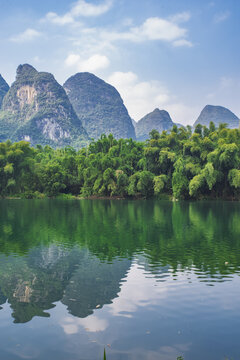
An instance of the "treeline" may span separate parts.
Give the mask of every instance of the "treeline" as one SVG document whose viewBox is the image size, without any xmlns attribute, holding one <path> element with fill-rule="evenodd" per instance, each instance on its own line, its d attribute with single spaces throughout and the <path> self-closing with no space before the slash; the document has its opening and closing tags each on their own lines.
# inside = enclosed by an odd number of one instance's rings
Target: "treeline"
<svg viewBox="0 0 240 360">
<path fill-rule="evenodd" d="M 39 145 L 34 148 L 27 142 L 23 141 L 17 143 L 5 142 L 0 144 L 0 196 L 19 196 L 29 198 L 50 197 L 62 194 L 87 197 L 96 196 L 142 197 L 147 198 L 154 196 L 159 197 L 167 195 L 176 199 L 226 198 L 235 199 L 240 199 L 240 129 L 227 129 L 225 124 L 221 124 L 217 129 L 212 122 L 208 128 L 198 124 L 193 132 L 190 126 L 178 128 L 174 126 L 170 132 L 163 131 L 160 135 L 155 129 L 149 134 L 150 138 L 145 143 L 133 141 L 132 139 L 114 139 L 112 135 L 107 136 L 103 135 L 98 141 L 93 141 L 88 146 L 77 151 L 70 147 L 55 150 L 48 146 L 43 147 Z"/>
</svg>

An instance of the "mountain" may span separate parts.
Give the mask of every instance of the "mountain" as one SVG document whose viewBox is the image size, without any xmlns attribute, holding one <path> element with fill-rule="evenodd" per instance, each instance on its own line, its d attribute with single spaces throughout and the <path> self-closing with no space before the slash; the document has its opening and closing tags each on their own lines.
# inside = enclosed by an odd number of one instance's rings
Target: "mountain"
<svg viewBox="0 0 240 360">
<path fill-rule="evenodd" d="M 115 88 L 94 75 L 87 72 L 78 73 L 67 80 L 63 86 L 79 118 L 82 122 L 90 137 L 95 139 L 99 138 L 102 134 L 107 134 L 112 133 L 117 139 L 122 138 L 135 138 L 135 133 L 133 124 L 131 119 L 120 95 Z"/>
<path fill-rule="evenodd" d="M 15 81 L 6 95 L 3 100 L 0 115 L 0 140 L 3 141 L 9 138 L 14 141 L 18 141 L 23 140 L 30 141 L 32 145 L 40 144 L 45 145 L 49 144 L 54 147 L 59 146 L 72 145 L 78 147 L 82 144 L 86 143 L 88 136 L 76 114 L 62 86 L 57 82 L 52 74 L 44 72 L 39 72 L 30 65 L 25 64 L 18 67 Z"/>
<path fill-rule="evenodd" d="M 132 123 L 135 129 L 137 123 L 134 119 L 130 119 L 132 120 Z"/>
<path fill-rule="evenodd" d="M 174 124 L 168 112 L 164 110 L 159 110 L 157 107 L 154 111 L 148 114 L 138 121 L 135 127 L 136 134 L 137 140 L 142 141 L 143 141 L 149 138 L 149 133 L 154 129 L 160 132 L 160 133 L 164 130 L 168 130 L 172 128 Z"/>
<path fill-rule="evenodd" d="M 217 127 L 220 123 L 227 123 L 229 128 L 238 128 L 239 126 L 239 118 L 227 108 L 220 106 L 207 105 L 204 108 L 201 112 L 200 115 L 196 121 L 193 126 L 195 126 L 198 124 L 209 126 L 209 124 L 212 120 Z"/>
<path fill-rule="evenodd" d="M 0 74 L 0 107 L 1 109 L 2 101 L 4 97 L 8 91 L 9 90 L 9 86 Z"/>
</svg>

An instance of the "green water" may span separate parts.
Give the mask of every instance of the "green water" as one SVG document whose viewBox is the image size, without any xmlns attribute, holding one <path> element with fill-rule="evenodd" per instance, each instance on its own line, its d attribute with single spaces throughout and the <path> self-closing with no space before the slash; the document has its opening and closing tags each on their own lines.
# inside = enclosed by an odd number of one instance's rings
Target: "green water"
<svg viewBox="0 0 240 360">
<path fill-rule="evenodd" d="M 47 200 L 0 200 L 0 359 L 7 360 L 23 359 L 56 360 L 102 359 L 105 346 L 108 359 L 175 360 L 180 355 L 186 360 L 240 359 L 240 204 L 228 202 L 193 202 L 137 201 L 83 200 L 79 201 Z"/>
</svg>

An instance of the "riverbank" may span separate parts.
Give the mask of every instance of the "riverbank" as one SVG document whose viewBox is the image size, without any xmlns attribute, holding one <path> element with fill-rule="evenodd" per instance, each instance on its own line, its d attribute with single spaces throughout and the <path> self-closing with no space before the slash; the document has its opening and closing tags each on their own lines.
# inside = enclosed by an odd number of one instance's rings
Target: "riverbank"
<svg viewBox="0 0 240 360">
<path fill-rule="evenodd" d="M 78 196 L 70 194 L 60 194 L 56 196 L 51 196 L 51 197 L 41 193 L 37 194 L 38 195 L 32 194 L 27 194 L 25 197 L 24 194 L 20 195 L 6 196 L 1 196 L 0 199 L 11 200 L 41 200 L 48 199 L 71 200 L 134 200 L 158 200 L 160 201 L 165 200 L 174 202 L 183 201 L 191 201 L 195 202 L 202 201 L 236 201 L 236 202 L 240 201 L 240 197 L 224 196 L 225 197 L 203 196 L 196 199 L 191 198 L 187 199 L 177 199 L 172 196 L 174 195 L 166 194 L 161 194 L 161 196 L 155 196 L 147 198 L 140 195 L 138 196 L 127 197 L 121 196 L 103 196 L 93 195 L 86 197 L 82 196 Z"/>
</svg>

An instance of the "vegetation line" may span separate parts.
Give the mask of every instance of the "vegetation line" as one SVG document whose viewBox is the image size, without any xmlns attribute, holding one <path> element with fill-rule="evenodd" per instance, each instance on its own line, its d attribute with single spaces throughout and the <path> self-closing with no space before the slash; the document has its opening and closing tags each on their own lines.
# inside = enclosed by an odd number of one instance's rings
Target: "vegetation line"
<svg viewBox="0 0 240 360">
<path fill-rule="evenodd" d="M 64 197 L 80 196 L 85 197 L 135 197 L 148 198 L 153 196 L 180 199 L 196 199 L 211 198 L 240 199 L 240 129 L 227 129 L 223 123 L 217 129 L 212 122 L 209 127 L 197 125 L 193 133 L 190 126 L 179 128 L 175 125 L 170 132 L 163 131 L 160 135 L 156 130 L 151 131 L 149 140 L 143 143 L 127 139 L 115 140 L 112 135 L 107 136 L 103 135 L 98 141 L 93 141 L 88 146 L 77 151 L 71 147 L 55 150 L 48 146 L 43 147 L 39 145 L 34 148 L 27 142 L 23 141 L 16 143 L 7 141 L 0 144 L 0 196 L 5 197 L 42 198 L 46 196 L 51 197 L 60 195 Z"/>
</svg>

